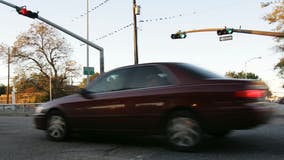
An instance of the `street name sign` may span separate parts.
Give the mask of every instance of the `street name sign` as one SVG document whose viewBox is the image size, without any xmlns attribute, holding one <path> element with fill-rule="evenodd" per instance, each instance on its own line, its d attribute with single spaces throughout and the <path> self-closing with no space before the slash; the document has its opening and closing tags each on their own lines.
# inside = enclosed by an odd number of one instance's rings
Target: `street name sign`
<svg viewBox="0 0 284 160">
<path fill-rule="evenodd" d="M 84 75 L 94 75 L 94 67 L 84 67 L 83 70 Z"/>
<path fill-rule="evenodd" d="M 223 36 L 219 37 L 219 41 L 224 41 L 233 40 L 233 36 L 231 35 L 227 35 L 229 36 Z"/>
</svg>

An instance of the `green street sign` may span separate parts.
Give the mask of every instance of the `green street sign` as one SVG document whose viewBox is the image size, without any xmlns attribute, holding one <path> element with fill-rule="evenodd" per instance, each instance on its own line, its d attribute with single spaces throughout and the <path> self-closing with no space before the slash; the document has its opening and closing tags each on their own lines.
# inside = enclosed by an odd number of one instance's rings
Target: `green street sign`
<svg viewBox="0 0 284 160">
<path fill-rule="evenodd" d="M 83 67 L 83 71 L 84 75 L 94 75 L 94 67 Z"/>
</svg>

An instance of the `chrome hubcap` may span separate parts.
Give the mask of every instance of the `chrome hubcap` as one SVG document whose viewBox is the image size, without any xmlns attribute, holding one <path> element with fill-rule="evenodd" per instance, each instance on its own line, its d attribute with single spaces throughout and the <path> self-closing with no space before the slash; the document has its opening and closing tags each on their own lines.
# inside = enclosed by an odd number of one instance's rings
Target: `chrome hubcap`
<svg viewBox="0 0 284 160">
<path fill-rule="evenodd" d="M 48 127 L 47 131 L 50 136 L 54 138 L 61 138 L 65 136 L 66 128 L 66 124 L 64 120 L 61 116 L 54 115 L 52 116 L 51 117 L 49 121 L 48 126 Z"/>
<path fill-rule="evenodd" d="M 195 121 L 192 119 L 184 117 L 179 117 L 171 120 L 169 125 L 168 128 L 168 136 L 170 143 L 174 144 L 175 146 L 182 147 L 190 147 L 196 145 L 200 140 L 200 128 L 196 121 Z"/>
</svg>

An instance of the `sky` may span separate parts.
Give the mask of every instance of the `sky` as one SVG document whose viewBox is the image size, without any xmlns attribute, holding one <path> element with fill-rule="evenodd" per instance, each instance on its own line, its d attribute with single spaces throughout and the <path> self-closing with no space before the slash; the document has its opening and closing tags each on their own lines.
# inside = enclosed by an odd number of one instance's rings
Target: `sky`
<svg viewBox="0 0 284 160">
<path fill-rule="evenodd" d="M 240 72 L 245 70 L 245 63 L 247 62 L 247 72 L 253 72 L 268 84 L 272 92 L 276 95 L 284 95 L 284 89 L 281 88 L 284 81 L 278 78 L 277 73 L 273 68 L 283 54 L 275 52 L 273 48 L 276 44 L 273 37 L 247 34 L 233 33 L 233 40 L 220 42 L 216 32 L 189 33 L 185 39 L 171 40 L 170 35 L 180 30 L 184 31 L 196 29 L 229 27 L 238 29 L 238 28 L 254 30 L 271 31 L 276 27 L 263 20 L 263 16 L 272 11 L 272 7 L 261 8 L 260 2 L 270 2 L 266 0 L 252 0 L 248 1 L 242 0 L 222 0 L 216 1 L 206 0 L 200 1 L 178 0 L 173 1 L 157 0 L 153 1 L 147 0 L 136 0 L 137 4 L 141 6 L 141 13 L 137 16 L 138 26 L 138 51 L 139 63 L 158 62 L 184 62 L 196 65 L 205 68 L 221 75 L 225 75 L 226 72 L 231 71 Z M 133 22 L 132 7 L 132 0 L 89 0 L 89 36 L 91 41 L 104 48 L 105 64 L 105 72 L 117 67 L 134 64 L 134 57 L 133 26 L 125 27 Z M 38 0 L 5 0 L 8 2 L 20 6 L 26 6 L 28 10 L 39 11 L 39 15 L 83 37 L 87 36 L 86 25 L 86 4 L 87 0 L 50 0 L 46 1 Z M 35 19 L 31 19 L 20 15 L 14 9 L 0 3 L 0 42 L 12 46 L 19 34 L 28 30 L 31 24 L 41 21 Z M 73 49 L 72 58 L 83 68 L 86 64 L 86 46 L 81 42 L 59 31 L 60 34 L 65 37 Z M 99 51 L 90 47 L 90 66 L 94 67 L 96 72 L 100 72 Z M 0 63 L 0 83 L 6 84 L 7 78 L 7 65 L 3 62 Z M 261 59 L 249 60 L 255 57 L 261 57 Z M 12 64 L 12 77 L 14 67 Z"/>
</svg>

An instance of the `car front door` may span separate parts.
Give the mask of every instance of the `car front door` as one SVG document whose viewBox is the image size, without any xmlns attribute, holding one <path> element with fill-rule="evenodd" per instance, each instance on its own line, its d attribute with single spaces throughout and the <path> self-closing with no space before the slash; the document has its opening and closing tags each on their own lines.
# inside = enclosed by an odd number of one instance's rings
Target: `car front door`
<svg viewBox="0 0 284 160">
<path fill-rule="evenodd" d="M 127 77 L 125 77 L 127 70 L 118 70 L 109 73 L 92 82 L 85 90 L 85 98 L 81 101 L 76 103 L 74 107 L 77 113 L 73 114 L 76 119 L 73 125 L 81 130 L 85 130 L 108 131 L 123 131 L 128 129 L 129 118 L 130 111 L 128 98 L 128 93 L 124 87 L 124 84 Z"/>
</svg>

